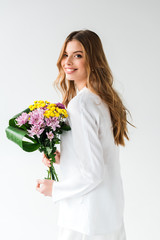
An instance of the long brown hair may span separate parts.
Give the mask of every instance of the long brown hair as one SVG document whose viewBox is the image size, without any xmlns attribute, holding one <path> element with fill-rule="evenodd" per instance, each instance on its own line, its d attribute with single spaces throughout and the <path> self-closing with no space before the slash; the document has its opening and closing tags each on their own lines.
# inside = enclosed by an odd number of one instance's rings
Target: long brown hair
<svg viewBox="0 0 160 240">
<path fill-rule="evenodd" d="M 68 42 L 74 40 L 72 39 L 78 40 L 81 44 L 85 54 L 86 63 L 86 67 L 88 75 L 86 86 L 94 93 L 98 95 L 108 106 L 110 111 L 113 129 L 114 139 L 116 144 L 119 145 L 125 146 L 124 137 L 129 140 L 128 134 L 127 123 L 128 123 L 134 127 L 136 127 L 127 121 L 127 111 L 131 115 L 130 113 L 123 104 L 121 99 L 118 93 L 113 87 L 113 76 L 105 55 L 101 41 L 99 37 L 95 32 L 88 30 L 81 30 L 77 31 L 74 31 L 69 34 L 65 41 L 63 45 L 57 62 L 57 66 L 59 70 L 58 76 L 54 82 L 54 86 L 58 88 L 62 94 L 63 99 L 62 103 L 67 107 L 70 100 L 76 95 L 77 91 L 74 81 L 68 81 L 65 76 L 65 73 L 61 65 L 61 61 L 63 57 L 66 46 Z"/>
</svg>

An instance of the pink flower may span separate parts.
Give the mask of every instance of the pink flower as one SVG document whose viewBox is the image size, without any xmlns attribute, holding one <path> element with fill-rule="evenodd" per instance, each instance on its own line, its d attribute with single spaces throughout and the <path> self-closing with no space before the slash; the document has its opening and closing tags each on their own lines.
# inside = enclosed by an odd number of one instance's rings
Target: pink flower
<svg viewBox="0 0 160 240">
<path fill-rule="evenodd" d="M 30 130 L 27 130 L 29 134 L 29 136 L 33 137 L 35 134 L 39 139 L 40 137 L 40 136 L 44 130 L 45 129 L 41 129 L 40 126 L 36 125 L 33 125 Z"/>
<path fill-rule="evenodd" d="M 44 114 L 43 116 L 44 110 L 40 108 L 39 108 L 31 112 L 30 113 L 30 117 L 29 124 L 34 125 L 43 125 L 44 123 Z"/>
<path fill-rule="evenodd" d="M 22 113 L 17 119 L 16 117 L 17 124 L 18 126 L 22 126 L 24 124 L 28 121 L 29 115 L 28 114 L 24 112 L 25 113 Z"/>
<path fill-rule="evenodd" d="M 50 133 L 46 132 L 46 134 L 47 136 L 50 141 L 54 138 L 54 135 L 52 131 L 48 132 Z"/>
<path fill-rule="evenodd" d="M 46 121 L 46 125 L 52 128 L 53 131 L 55 131 L 57 127 L 60 128 L 59 121 L 57 117 L 49 117 L 51 118 L 46 118 L 45 121 Z"/>
</svg>

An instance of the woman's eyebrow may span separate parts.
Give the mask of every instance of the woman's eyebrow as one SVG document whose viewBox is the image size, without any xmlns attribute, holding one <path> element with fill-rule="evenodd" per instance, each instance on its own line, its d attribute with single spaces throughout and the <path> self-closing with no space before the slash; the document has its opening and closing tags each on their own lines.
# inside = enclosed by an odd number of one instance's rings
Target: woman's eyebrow
<svg viewBox="0 0 160 240">
<path fill-rule="evenodd" d="M 83 53 L 83 51 L 74 51 L 76 52 L 72 52 L 75 53 L 79 52 Z M 63 52 L 68 53 L 66 51 Z"/>
</svg>

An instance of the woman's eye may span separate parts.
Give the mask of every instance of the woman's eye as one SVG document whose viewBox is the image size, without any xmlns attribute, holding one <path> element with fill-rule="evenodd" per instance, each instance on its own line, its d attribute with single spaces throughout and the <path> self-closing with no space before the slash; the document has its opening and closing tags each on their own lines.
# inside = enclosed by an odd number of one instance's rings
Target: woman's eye
<svg viewBox="0 0 160 240">
<path fill-rule="evenodd" d="M 79 54 L 75 55 L 79 58 L 81 58 L 83 56 Z"/>
<path fill-rule="evenodd" d="M 79 54 L 78 54 L 74 56 L 77 58 L 81 58 L 83 56 Z M 67 54 L 63 54 L 63 57 L 67 57 L 68 55 Z"/>
</svg>

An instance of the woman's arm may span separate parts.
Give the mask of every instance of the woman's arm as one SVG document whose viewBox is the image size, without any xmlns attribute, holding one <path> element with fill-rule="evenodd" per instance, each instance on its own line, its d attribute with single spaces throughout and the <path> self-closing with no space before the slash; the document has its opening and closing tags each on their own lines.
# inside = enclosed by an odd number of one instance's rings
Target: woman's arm
<svg viewBox="0 0 160 240">
<path fill-rule="evenodd" d="M 93 99 L 94 98 L 89 98 L 85 99 L 83 94 L 83 98 L 79 103 L 72 111 L 75 111 L 70 115 L 71 123 L 71 128 L 73 140 L 73 146 L 69 146 L 74 148 L 79 165 L 79 173 L 74 173 L 68 178 L 59 182 L 54 182 L 52 192 L 53 201 L 56 202 L 62 199 L 72 197 L 79 197 L 91 191 L 99 184 L 100 184 L 103 179 L 104 173 L 105 167 L 104 169 L 104 164 L 103 149 L 98 135 L 99 129 L 99 119 L 101 118 L 101 114 L 98 107 Z"/>
</svg>

